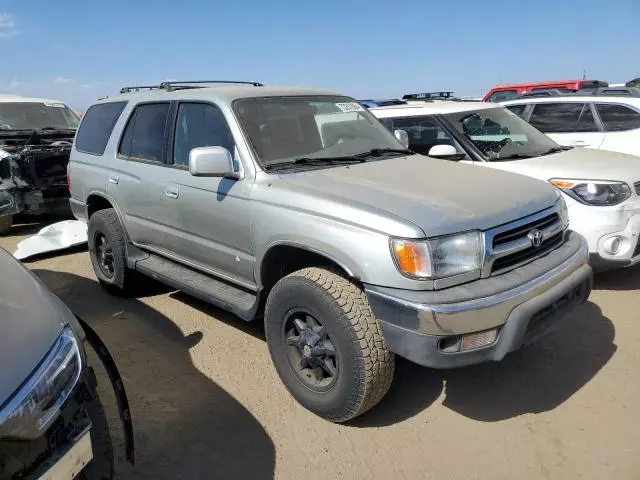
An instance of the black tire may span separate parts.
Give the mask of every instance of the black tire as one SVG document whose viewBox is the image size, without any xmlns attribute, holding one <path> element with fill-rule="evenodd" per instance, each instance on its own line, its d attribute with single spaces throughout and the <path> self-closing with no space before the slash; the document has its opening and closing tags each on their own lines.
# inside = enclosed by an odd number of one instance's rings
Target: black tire
<svg viewBox="0 0 640 480">
<path fill-rule="evenodd" d="M 95 397 L 87 404 L 87 412 L 92 422 L 91 432 L 90 430 L 93 454 L 93 458 L 89 464 L 82 470 L 79 476 L 79 480 L 112 480 L 114 472 L 114 463 L 113 446 L 108 424 L 103 405 L 96 393 Z"/>
<path fill-rule="evenodd" d="M 3 216 L 0 216 L 0 234 L 5 234 L 9 232 L 10 231 L 13 224 L 13 215 L 7 215 Z"/>
<path fill-rule="evenodd" d="M 265 315 L 265 327 L 267 343 L 272 360 L 279 375 L 286 388 L 301 405 L 316 414 L 332 422 L 344 422 L 357 417 L 377 404 L 387 392 L 392 382 L 395 366 L 395 356 L 387 348 L 380 328 L 370 309 L 367 298 L 362 289 L 334 271 L 321 268 L 307 268 L 291 274 L 279 281 L 272 290 L 267 300 Z M 326 352 L 326 348 L 317 349 L 320 342 L 300 348 L 300 339 L 310 337 L 299 329 L 298 310 L 312 324 L 320 325 L 320 330 L 329 341 L 321 346 L 331 345 L 332 354 L 328 353 L 324 356 L 312 357 L 312 350 Z M 314 367 L 319 362 L 328 361 L 330 355 L 335 355 L 332 364 L 322 363 L 322 367 Z M 295 363 L 299 352 L 300 364 Z M 289 328 L 292 317 L 294 328 Z"/>
<path fill-rule="evenodd" d="M 102 285 L 109 291 L 116 294 L 124 294 L 128 290 L 132 280 L 133 272 L 127 267 L 126 254 L 126 237 L 115 210 L 111 208 L 95 212 L 90 218 L 88 229 L 88 249 L 95 274 Z M 109 260 L 103 256 L 102 245 L 105 240 L 110 250 Z M 109 271 L 106 264 L 111 265 L 111 271 Z"/>
</svg>

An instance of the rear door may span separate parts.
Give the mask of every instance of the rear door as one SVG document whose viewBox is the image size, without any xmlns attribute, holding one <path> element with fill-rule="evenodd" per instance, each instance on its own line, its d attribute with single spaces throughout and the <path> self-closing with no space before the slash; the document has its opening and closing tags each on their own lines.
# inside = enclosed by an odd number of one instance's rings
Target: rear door
<svg viewBox="0 0 640 480">
<path fill-rule="evenodd" d="M 561 145 L 575 147 L 585 147 L 599 149 L 604 139 L 604 133 L 595 119 L 591 104 L 584 102 L 550 102 L 548 103 L 534 103 L 532 112 L 529 118 L 529 123 L 550 137 Z"/>
<path fill-rule="evenodd" d="M 138 104 L 131 113 L 117 147 L 116 167 L 109 172 L 107 190 L 112 197 L 117 199 L 127 231 L 134 244 L 154 250 L 164 250 L 167 227 L 176 220 L 177 212 L 165 208 L 163 186 L 168 169 L 165 164 L 167 154 L 168 140 L 169 113 L 171 109 L 171 101 Z"/>
<path fill-rule="evenodd" d="M 597 103 L 595 107 L 606 132 L 604 140 L 600 148 L 604 150 L 616 151 L 640 156 L 640 111 L 630 106 L 610 103 Z"/>
</svg>

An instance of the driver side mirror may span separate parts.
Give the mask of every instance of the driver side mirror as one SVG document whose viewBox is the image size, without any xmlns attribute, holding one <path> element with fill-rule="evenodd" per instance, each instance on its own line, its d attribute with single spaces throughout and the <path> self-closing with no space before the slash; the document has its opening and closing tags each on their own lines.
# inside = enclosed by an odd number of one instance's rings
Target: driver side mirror
<svg viewBox="0 0 640 480">
<path fill-rule="evenodd" d="M 404 148 L 408 148 L 409 146 L 409 137 L 408 133 L 404 130 L 400 129 L 396 129 L 395 131 L 394 129 L 394 135 L 398 141 L 402 144 Z"/>
<path fill-rule="evenodd" d="M 454 146 L 446 144 L 440 145 L 435 145 L 431 147 L 427 155 L 430 157 L 453 160 L 458 160 L 464 158 L 464 154 L 457 151 L 457 150 Z"/>
<path fill-rule="evenodd" d="M 226 148 L 218 146 L 194 147 L 189 154 L 189 171 L 192 176 L 220 177 L 236 179 L 240 179 L 240 174 L 234 171 L 233 160 L 231 153 Z"/>
</svg>

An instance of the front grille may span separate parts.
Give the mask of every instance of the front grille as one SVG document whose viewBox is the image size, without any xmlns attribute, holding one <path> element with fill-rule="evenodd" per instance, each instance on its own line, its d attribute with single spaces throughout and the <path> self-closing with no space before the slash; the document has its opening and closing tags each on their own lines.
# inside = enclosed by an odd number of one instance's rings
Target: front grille
<svg viewBox="0 0 640 480">
<path fill-rule="evenodd" d="M 635 184 L 634 182 L 634 186 L 636 193 L 636 194 L 640 195 L 640 182 L 636 182 Z"/>
<path fill-rule="evenodd" d="M 494 233 L 488 231 L 487 254 L 487 268 L 484 275 L 494 275 L 501 274 L 525 264 L 547 253 L 561 245 L 564 239 L 564 229 L 559 214 L 553 210 L 531 216 L 531 220 L 523 219 L 512 224 L 494 229 Z M 534 230 L 540 230 L 544 236 L 541 244 L 536 247 L 529 238 L 529 234 Z"/>
<path fill-rule="evenodd" d="M 495 260 L 492 267 L 492 274 L 502 273 L 535 258 L 537 258 L 554 249 L 562 243 L 563 239 L 563 232 L 561 232 L 545 240 L 540 247 L 531 247 L 513 254 L 502 257 Z"/>
</svg>

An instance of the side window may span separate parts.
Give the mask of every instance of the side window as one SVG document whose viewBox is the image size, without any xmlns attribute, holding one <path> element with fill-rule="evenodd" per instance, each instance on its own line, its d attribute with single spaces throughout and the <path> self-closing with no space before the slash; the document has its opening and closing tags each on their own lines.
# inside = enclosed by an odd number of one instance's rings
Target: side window
<svg viewBox="0 0 640 480">
<path fill-rule="evenodd" d="M 604 125 L 606 131 L 612 132 L 615 131 L 623 131 L 640 128 L 640 113 L 624 105 L 606 104 L 597 104 L 596 107 L 599 115 Z"/>
<path fill-rule="evenodd" d="M 173 158 L 174 165 L 188 165 L 190 152 L 193 148 L 205 146 L 220 146 L 225 148 L 233 155 L 235 144 L 233 137 L 225 118 L 220 109 L 213 105 L 204 103 L 180 103 L 178 110 L 175 132 Z"/>
<path fill-rule="evenodd" d="M 156 162 L 163 162 L 167 143 L 166 134 L 165 134 L 170 103 L 142 104 L 136 107 L 127 124 L 121 141 L 118 153 L 122 156 Z"/>
<path fill-rule="evenodd" d="M 433 146 L 440 145 L 451 145 L 457 148 L 456 143 L 448 132 L 432 117 L 401 117 L 386 120 L 385 126 L 391 130 L 401 129 L 407 131 L 409 138 L 409 148 L 415 152 L 420 154 L 427 155 L 429 151 Z"/>
<path fill-rule="evenodd" d="M 512 105 L 506 106 L 507 109 L 516 114 L 522 118 L 523 118 L 524 111 L 525 111 L 528 105 L 526 104 L 522 104 L 520 105 Z"/>
<path fill-rule="evenodd" d="M 505 90 L 503 91 L 499 91 L 495 92 L 488 97 L 487 102 L 499 102 L 513 99 L 518 96 L 517 90 Z"/>
<path fill-rule="evenodd" d="M 127 102 L 113 102 L 109 103 L 97 104 L 90 107 L 85 114 L 77 134 L 76 145 L 77 150 L 83 152 L 98 155 L 103 154 L 114 127 Z"/>
<path fill-rule="evenodd" d="M 545 133 L 575 132 L 583 111 L 585 107 L 585 103 L 536 103 L 528 123 Z"/>
<path fill-rule="evenodd" d="M 593 115 L 591 108 L 589 104 L 585 104 L 578 120 L 575 130 L 577 132 L 595 132 L 600 131 L 596 124 Z"/>
</svg>

